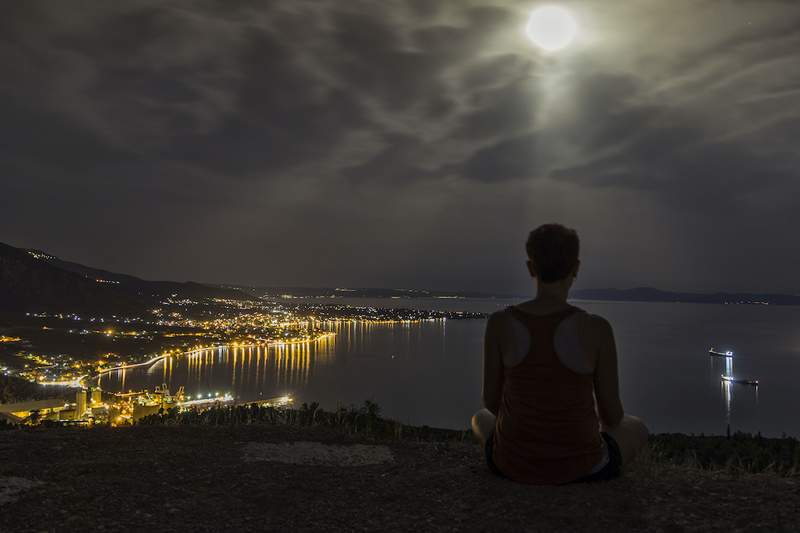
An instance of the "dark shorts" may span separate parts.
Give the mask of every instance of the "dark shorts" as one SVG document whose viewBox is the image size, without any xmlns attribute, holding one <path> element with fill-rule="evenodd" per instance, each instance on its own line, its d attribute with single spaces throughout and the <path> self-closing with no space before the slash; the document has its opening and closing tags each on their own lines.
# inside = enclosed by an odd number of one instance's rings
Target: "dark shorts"
<svg viewBox="0 0 800 533">
<path fill-rule="evenodd" d="M 605 442 L 609 453 L 609 461 L 602 469 L 594 473 L 576 479 L 571 483 L 580 483 L 602 481 L 610 480 L 619 477 L 621 473 L 622 459 L 620 449 L 618 443 L 607 433 L 601 431 L 601 435 Z M 485 450 L 485 454 L 487 465 L 491 472 L 500 477 L 507 478 L 495 464 L 493 460 L 494 434 L 486 441 Z"/>
</svg>

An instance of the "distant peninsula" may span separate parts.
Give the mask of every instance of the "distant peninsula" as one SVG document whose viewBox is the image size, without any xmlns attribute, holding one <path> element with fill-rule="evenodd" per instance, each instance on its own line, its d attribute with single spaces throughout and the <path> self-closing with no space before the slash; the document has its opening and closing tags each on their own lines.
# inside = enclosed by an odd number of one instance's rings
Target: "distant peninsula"
<svg viewBox="0 0 800 533">
<path fill-rule="evenodd" d="M 515 294 L 493 294 L 488 292 L 410 288 L 387 288 L 260 286 L 146 280 L 130 275 L 112 272 L 64 260 L 41 250 L 15 247 L 0 242 L 0 311 L 38 311 L 70 309 L 74 311 L 109 311 L 124 312 L 149 308 L 167 298 L 175 300 L 188 299 L 250 300 L 257 299 L 334 299 L 341 298 L 394 299 L 424 298 L 435 299 L 527 299 L 531 295 Z M 745 305 L 800 305 L 800 294 L 716 292 L 712 293 L 668 291 L 649 287 L 628 288 L 574 289 L 570 296 L 574 300 L 697 303 Z"/>
<path fill-rule="evenodd" d="M 800 294 L 754 293 L 719 292 L 710 293 L 669 291 L 648 287 L 624 289 L 612 288 L 590 289 L 576 289 L 571 292 L 571 298 L 578 300 L 646 302 L 694 303 L 738 305 L 800 305 Z M 345 288 L 305 287 L 252 287 L 237 285 L 221 285 L 220 288 L 233 289 L 244 293 L 263 298 L 415 298 L 466 299 L 520 299 L 530 297 L 525 295 L 505 294 L 494 294 L 482 292 L 395 288 Z"/>
</svg>

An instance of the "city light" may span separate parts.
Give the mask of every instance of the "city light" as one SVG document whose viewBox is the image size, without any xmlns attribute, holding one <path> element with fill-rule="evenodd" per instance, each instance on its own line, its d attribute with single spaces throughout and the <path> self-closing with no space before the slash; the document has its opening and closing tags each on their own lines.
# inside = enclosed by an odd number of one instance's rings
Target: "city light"
<svg viewBox="0 0 800 533">
<path fill-rule="evenodd" d="M 105 380 L 116 380 L 119 390 L 126 390 L 126 382 L 138 368 L 151 374 L 158 363 L 164 365 L 164 382 L 168 378 L 173 360 L 187 359 L 190 365 L 203 365 L 209 363 L 211 354 L 232 352 L 233 357 L 252 357 L 255 348 L 277 348 L 277 382 L 291 383 L 295 379 L 309 379 L 310 359 L 296 348 L 320 341 L 333 341 L 342 328 L 401 325 L 452 318 L 476 318 L 477 314 L 354 306 L 304 301 L 302 297 L 283 302 L 177 298 L 174 294 L 141 316 L 91 315 L 67 312 L 55 313 L 36 312 L 27 314 L 27 318 L 42 321 L 37 329 L 45 333 L 79 337 L 82 346 L 90 351 L 92 346 L 107 346 L 108 338 L 119 348 L 94 355 L 21 351 L 15 355 L 20 365 L 1 367 L 1 374 L 14 376 L 45 386 L 63 388 L 66 396 L 78 394 L 66 400 L 77 407 L 50 415 L 49 421 L 121 425 L 163 409 L 234 402 L 232 395 L 219 391 L 193 392 L 192 396 L 184 395 L 182 386 L 174 395 L 168 391 L 166 384 L 151 391 L 107 392 L 104 397 L 91 395 L 86 401 L 84 395 Z M 0 342 L 25 344 L 30 340 L 19 336 L 3 335 Z M 271 405 L 287 405 L 293 401 L 290 395 L 270 400 Z"/>
</svg>

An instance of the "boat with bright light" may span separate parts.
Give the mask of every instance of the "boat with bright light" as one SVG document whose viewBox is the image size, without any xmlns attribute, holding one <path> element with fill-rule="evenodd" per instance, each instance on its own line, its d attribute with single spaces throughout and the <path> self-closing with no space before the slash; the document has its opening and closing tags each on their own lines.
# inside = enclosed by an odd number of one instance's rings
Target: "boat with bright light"
<svg viewBox="0 0 800 533">
<path fill-rule="evenodd" d="M 712 356 L 723 357 L 733 357 L 734 353 L 731 351 L 727 351 L 723 352 L 715 350 L 712 346 L 712 348 L 710 348 L 708 353 Z"/>
<path fill-rule="evenodd" d="M 759 384 L 758 380 L 745 379 L 741 378 L 736 378 L 732 376 L 728 376 L 722 375 L 721 379 L 726 382 L 745 385 L 758 386 Z"/>
</svg>

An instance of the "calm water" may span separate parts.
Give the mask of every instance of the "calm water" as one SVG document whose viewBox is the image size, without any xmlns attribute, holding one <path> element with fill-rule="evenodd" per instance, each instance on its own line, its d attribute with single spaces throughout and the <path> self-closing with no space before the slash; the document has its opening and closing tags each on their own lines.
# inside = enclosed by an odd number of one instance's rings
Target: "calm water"
<svg viewBox="0 0 800 533">
<path fill-rule="evenodd" d="M 654 432 L 724 433 L 729 421 L 732 430 L 800 436 L 799 400 L 795 391 L 800 369 L 800 307 L 784 307 L 608 302 L 577 302 L 581 307 L 608 318 L 615 328 L 619 353 L 622 397 L 626 411 L 644 417 Z M 131 370 L 102 378 L 102 387 L 111 390 L 153 388 L 165 381 L 173 391 L 182 384 L 189 395 L 229 392 L 243 400 L 291 394 L 299 401 L 319 401 L 326 409 L 370 399 L 379 403 L 388 417 L 411 423 L 454 428 L 466 428 L 469 417 L 479 405 L 484 320 L 449 320 L 407 325 L 327 324 L 337 336 L 310 344 L 269 348 L 221 349 L 159 363 L 148 369 Z M 336 303 L 490 312 L 511 303 L 503 300 L 383 300 L 339 299 Z M 734 376 L 760 380 L 760 388 L 720 383 L 726 361 L 706 355 L 709 347 L 735 350 Z"/>
</svg>

